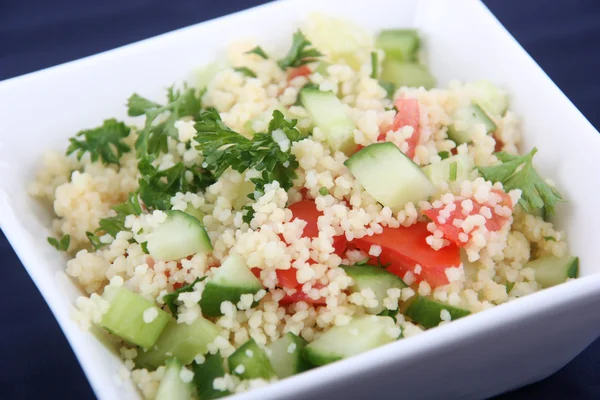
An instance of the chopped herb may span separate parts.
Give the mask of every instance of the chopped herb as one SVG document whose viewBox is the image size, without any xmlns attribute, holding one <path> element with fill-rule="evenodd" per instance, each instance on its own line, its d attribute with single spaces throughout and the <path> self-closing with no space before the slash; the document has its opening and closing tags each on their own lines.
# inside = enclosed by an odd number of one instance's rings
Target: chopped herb
<svg viewBox="0 0 600 400">
<path fill-rule="evenodd" d="M 256 190 L 248 196 L 255 200 L 255 193 L 262 193 L 266 184 L 277 181 L 285 191 L 292 187 L 292 182 L 297 176 L 295 171 L 299 164 L 291 151 L 291 143 L 301 138 L 300 132 L 295 128 L 296 120 L 287 121 L 279 110 L 273 111 L 273 117 L 269 124 L 268 133 L 256 133 L 252 139 L 248 139 L 226 126 L 222 121 L 217 111 L 213 109 L 202 113 L 200 119 L 195 125 L 198 132 L 196 139 L 199 144 L 197 148 L 203 152 L 205 168 L 211 172 L 217 179 L 226 169 L 231 168 L 241 173 L 249 169 L 254 169 L 261 174 L 250 181 L 255 184 Z M 288 142 L 277 140 L 274 132 L 282 133 L 281 139 L 287 138 Z"/>
<path fill-rule="evenodd" d="M 60 239 L 57 239 L 53 237 L 48 237 L 47 239 L 48 243 L 54 247 L 59 251 L 67 251 L 69 247 L 70 243 L 70 234 L 65 234 L 67 235 L 63 235 Z"/>
<path fill-rule="evenodd" d="M 246 52 L 246 54 L 255 54 L 259 56 L 264 59 L 268 59 L 269 58 L 265 51 L 259 46 L 257 46 L 255 47 L 249 51 Z"/>
<path fill-rule="evenodd" d="M 378 54 L 376 51 L 372 51 L 374 52 L 371 52 L 371 67 L 372 69 L 370 77 L 374 79 L 377 79 L 378 73 Z"/>
<path fill-rule="evenodd" d="M 139 161 L 138 166 L 141 176 L 139 183 L 139 195 L 144 204 L 148 209 L 155 210 L 167 210 L 171 208 L 170 200 L 176 193 L 180 192 L 184 193 L 188 192 L 197 193 L 214 183 L 216 179 L 210 173 L 198 166 L 186 167 L 181 161 L 169 168 L 160 171 L 153 164 L 154 160 L 154 156 L 146 156 Z"/>
<path fill-rule="evenodd" d="M 450 154 L 448 151 L 442 151 L 438 153 L 438 155 L 441 159 L 442 160 L 449 158 Z"/>
<path fill-rule="evenodd" d="M 83 130 L 77 133 L 76 136 L 69 139 L 70 143 L 66 151 L 67 156 L 75 152 L 79 161 L 87 151 L 90 155 L 91 161 L 94 162 L 99 159 L 106 164 L 119 164 L 120 157 L 131 150 L 131 147 L 121 141 L 130 134 L 130 128 L 123 123 L 113 119 L 109 119 L 104 121 L 102 126 L 88 130 Z M 83 137 L 82 141 L 77 137 Z"/>
<path fill-rule="evenodd" d="M 135 144 L 136 150 L 139 157 L 149 154 L 157 155 L 168 151 L 168 137 L 178 138 L 178 133 L 174 123 L 181 118 L 187 116 L 197 117 L 201 109 L 201 100 L 202 92 L 198 93 L 195 89 L 185 87 L 182 92 L 170 87 L 167 91 L 167 95 L 168 101 L 166 105 L 161 105 L 145 98 L 135 93 L 127 100 L 128 116 L 138 116 L 145 115 L 146 119 L 144 127 L 140 132 Z M 169 113 L 168 117 L 160 122 L 155 123 L 160 115 Z"/>
<path fill-rule="evenodd" d="M 245 213 L 242 218 L 243 222 L 250 224 L 252 220 L 254 217 L 255 211 L 251 205 L 247 205 L 242 208 L 245 212 Z"/>
<path fill-rule="evenodd" d="M 99 236 L 91 232 L 86 232 L 86 237 L 87 235 L 88 239 L 96 251 L 97 250 L 98 250 L 108 245 L 109 244 L 101 242 Z"/>
<path fill-rule="evenodd" d="M 399 312 L 398 309 L 393 310 L 385 309 L 378 314 L 376 315 L 381 316 L 386 316 L 391 317 L 394 321 L 395 323 L 397 320 L 396 318 Z"/>
<path fill-rule="evenodd" d="M 329 194 L 329 190 L 325 187 L 321 187 L 323 188 L 320 188 L 319 193 L 320 195 L 325 196 Z"/>
<path fill-rule="evenodd" d="M 522 193 L 519 203 L 527 213 L 531 213 L 536 209 L 543 207 L 550 214 L 554 214 L 554 205 L 558 202 L 564 201 L 559 192 L 544 181 L 533 167 L 532 160 L 538 149 L 534 147 L 531 152 L 522 156 L 509 154 L 505 152 L 496 153 L 496 155 L 502 163 L 497 165 L 486 167 L 478 167 L 479 171 L 485 179 L 494 182 L 501 182 L 506 190 L 520 189 Z"/>
<path fill-rule="evenodd" d="M 234 70 L 241 73 L 245 76 L 253 78 L 256 78 L 257 76 L 255 72 L 250 69 L 246 67 L 235 67 Z"/>
<path fill-rule="evenodd" d="M 168 307 L 172 311 L 173 316 L 177 317 L 177 306 L 176 301 L 178 296 L 182 293 L 191 292 L 194 290 L 194 286 L 199 282 L 203 281 L 207 277 L 205 276 L 200 278 L 196 278 L 191 284 L 182 287 L 174 291 L 163 296 L 163 300 Z"/>
<path fill-rule="evenodd" d="M 555 242 L 557 241 L 555 237 L 551 236 L 544 236 L 544 240 L 549 241 L 555 241 Z"/>
<path fill-rule="evenodd" d="M 145 254 L 149 254 L 149 252 L 147 246 L 147 241 L 140 243 L 141 248 L 142 250 Z"/>
<path fill-rule="evenodd" d="M 125 220 L 128 215 L 140 215 L 142 212 L 142 208 L 139 202 L 138 191 L 128 194 L 128 198 L 125 202 L 112 207 L 116 214 L 115 216 L 100 219 L 98 223 L 99 227 L 93 232 L 86 232 L 86 235 L 95 249 L 101 248 L 107 245 L 107 244 L 100 241 L 100 236 L 108 234 L 114 238 L 120 232 L 126 230 L 125 224 Z"/>
<path fill-rule="evenodd" d="M 276 62 L 284 72 L 287 68 L 296 68 L 313 62 L 323 55 L 316 49 L 312 47 L 312 44 L 299 29 L 293 36 L 292 45 L 286 56 Z"/>
<path fill-rule="evenodd" d="M 457 162 L 455 161 L 451 163 L 449 167 L 449 180 L 452 182 L 456 181 L 457 177 Z"/>
<path fill-rule="evenodd" d="M 380 80 L 379 81 L 379 85 L 385 89 L 387 93 L 387 97 L 390 99 L 392 99 L 394 95 L 395 91 L 395 85 L 392 83 Z"/>
<path fill-rule="evenodd" d="M 509 294 L 512 290 L 514 288 L 515 282 L 507 282 L 506 285 L 506 293 Z"/>
</svg>

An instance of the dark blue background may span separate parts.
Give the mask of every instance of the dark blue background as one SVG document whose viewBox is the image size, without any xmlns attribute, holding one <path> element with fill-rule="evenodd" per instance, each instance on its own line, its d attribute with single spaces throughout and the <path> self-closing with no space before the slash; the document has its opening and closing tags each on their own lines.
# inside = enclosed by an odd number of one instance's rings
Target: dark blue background
<svg viewBox="0 0 600 400">
<path fill-rule="evenodd" d="M 0 0 L 0 80 L 96 53 L 172 30 L 266 2 L 258 0 L 45 0 Z M 71 350 L 48 308 L 0 231 L 0 260 L 4 305 L 0 312 L 0 399 L 52 399 L 56 398 L 91 399 L 93 394 Z M 600 127 L 600 29 L 600 0 L 488 0 L 484 1 L 507 28 L 596 127 Z M 600 339 L 559 372 L 543 381 L 499 397 L 503 400 L 538 398 L 563 399 L 600 399 Z M 565 141 L 570 133 L 566 130 Z"/>
</svg>

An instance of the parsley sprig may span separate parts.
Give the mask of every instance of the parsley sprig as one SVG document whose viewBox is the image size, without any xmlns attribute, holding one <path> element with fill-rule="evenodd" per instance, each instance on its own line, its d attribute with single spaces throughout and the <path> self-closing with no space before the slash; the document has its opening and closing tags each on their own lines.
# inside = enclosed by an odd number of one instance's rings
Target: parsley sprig
<svg viewBox="0 0 600 400">
<path fill-rule="evenodd" d="M 109 119 L 104 121 L 100 127 L 88 130 L 83 130 L 77 133 L 76 136 L 69 139 L 70 143 L 66 151 L 67 156 L 75 152 L 78 160 L 80 160 L 86 152 L 90 154 L 91 161 L 96 163 L 99 159 L 106 164 L 114 164 L 119 165 L 119 160 L 122 154 L 129 152 L 132 149 L 122 141 L 130 134 L 130 128 L 123 123 L 113 119 Z"/>
<path fill-rule="evenodd" d="M 140 204 L 137 190 L 136 192 L 130 193 L 127 200 L 123 203 L 117 205 L 111 208 L 116 212 L 116 215 L 110 217 L 99 219 L 98 228 L 93 232 L 85 232 L 92 245 L 96 250 L 108 245 L 100 241 L 100 235 L 108 234 L 114 237 L 121 231 L 126 230 L 125 224 L 125 220 L 128 215 L 140 215 L 142 212 L 142 208 Z"/>
<path fill-rule="evenodd" d="M 292 46 L 285 57 L 277 61 L 280 68 L 285 71 L 288 68 L 296 68 L 313 62 L 317 60 L 317 58 L 323 56 L 323 54 L 313 47 L 311 42 L 305 37 L 301 30 L 299 30 L 294 33 L 292 40 Z"/>
<path fill-rule="evenodd" d="M 167 89 L 167 104 L 162 105 L 145 98 L 135 93 L 127 100 L 128 116 L 140 116 L 145 115 L 146 118 L 144 127 L 140 132 L 135 144 L 136 150 L 139 158 L 149 154 L 158 156 L 161 152 L 166 153 L 168 150 L 168 136 L 177 138 L 178 134 L 174 125 L 176 121 L 183 117 L 188 116 L 196 117 L 200 113 L 201 107 L 201 99 L 202 93 L 198 93 L 195 89 L 184 87 L 183 91 L 176 90 L 172 87 Z M 168 112 L 168 116 L 158 123 L 158 117 Z"/>
<path fill-rule="evenodd" d="M 182 293 L 191 292 L 194 290 L 194 286 L 199 282 L 203 281 L 207 277 L 205 276 L 200 278 L 196 278 L 191 284 L 182 287 L 174 291 L 163 296 L 163 300 L 168 307 L 172 311 L 173 316 L 177 317 L 178 312 L 178 306 L 176 302 L 178 296 Z"/>
<path fill-rule="evenodd" d="M 60 251 L 67 251 L 69 247 L 70 243 L 70 236 L 71 235 L 67 234 L 58 239 L 57 239 L 53 237 L 48 237 L 47 239 L 48 243 Z"/>
<path fill-rule="evenodd" d="M 160 170 L 153 165 L 154 160 L 154 156 L 146 156 L 141 159 L 138 164 L 138 169 L 141 175 L 139 182 L 139 195 L 145 206 L 150 210 L 167 210 L 171 208 L 170 200 L 176 193 L 180 192 L 184 193 L 189 192 L 197 193 L 215 182 L 214 177 L 207 171 L 196 165 L 189 167 L 180 162 L 167 169 Z"/>
<path fill-rule="evenodd" d="M 479 171 L 485 179 L 494 182 L 501 182 L 506 190 L 520 189 L 522 193 L 519 203 L 527 213 L 532 213 L 536 209 L 544 208 L 548 213 L 553 214 L 555 203 L 564 201 L 559 192 L 544 181 L 533 167 L 533 158 L 537 151 L 537 148 L 533 148 L 531 152 L 523 156 L 509 154 L 503 151 L 495 154 L 502 163 L 497 165 L 486 167 L 478 167 Z"/>
<path fill-rule="evenodd" d="M 240 173 L 253 168 L 261 174 L 257 177 L 250 180 L 256 185 L 256 191 L 262 192 L 266 184 L 276 181 L 286 190 L 292 187 L 292 182 L 297 176 L 295 171 L 299 165 L 295 157 L 290 151 L 292 142 L 301 138 L 300 132 L 295 128 L 296 120 L 287 121 L 279 110 L 273 111 L 273 117 L 269 124 L 268 133 L 258 133 L 249 139 L 232 130 L 223 123 L 217 111 L 213 109 L 203 113 L 195 126 L 198 133 L 196 140 L 200 144 L 196 147 L 201 151 L 204 157 L 204 166 L 217 178 L 230 167 Z M 282 132 L 289 141 L 287 148 L 275 139 L 274 132 L 280 135 Z M 254 192 L 248 196 L 254 200 Z"/>
</svg>

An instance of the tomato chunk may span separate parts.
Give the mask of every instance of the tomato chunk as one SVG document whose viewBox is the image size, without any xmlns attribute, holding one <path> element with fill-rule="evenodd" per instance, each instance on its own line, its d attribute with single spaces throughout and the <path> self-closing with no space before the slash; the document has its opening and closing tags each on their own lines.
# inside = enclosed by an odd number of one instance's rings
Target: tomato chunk
<svg viewBox="0 0 600 400">
<path fill-rule="evenodd" d="M 276 274 L 278 279 L 279 286 L 290 288 L 295 288 L 299 286 L 299 283 L 296 277 L 297 269 L 292 267 L 290 269 L 284 270 L 279 270 L 281 269 L 276 270 Z"/>
<path fill-rule="evenodd" d="M 303 232 L 303 237 L 308 237 L 312 239 L 318 237 L 319 232 L 318 225 L 318 218 L 323 215 L 317 208 L 315 202 L 312 200 L 302 200 L 289 206 L 289 208 L 292 212 L 294 218 L 298 218 L 307 222 Z M 335 236 L 333 245 L 335 254 L 341 255 L 346 250 L 346 240 L 344 235 Z"/>
<path fill-rule="evenodd" d="M 299 76 L 307 76 L 311 74 L 312 72 L 308 65 L 304 65 L 296 68 L 290 68 L 288 71 L 288 81 L 290 81 Z"/>
<path fill-rule="evenodd" d="M 323 296 L 316 300 L 309 297 L 306 293 L 302 291 L 300 285 L 294 294 L 290 295 L 287 294 L 278 302 L 282 305 L 287 305 L 299 302 L 301 301 L 310 304 L 317 306 L 326 306 L 326 300 Z M 321 287 L 315 286 L 317 288 Z"/>
<path fill-rule="evenodd" d="M 412 159 L 415 154 L 415 150 L 418 144 L 420 137 L 420 118 L 419 103 L 417 99 L 412 99 L 401 97 L 394 102 L 397 113 L 393 122 L 392 129 L 396 131 L 406 126 L 411 126 L 413 129 L 413 133 L 411 137 L 407 139 L 408 149 L 406 155 Z"/>
<path fill-rule="evenodd" d="M 378 245 L 383 249 L 379 258 L 382 264 L 390 264 L 387 270 L 402 278 L 409 271 L 413 271 L 417 263 L 422 267 L 420 273 L 415 275 L 416 283 L 425 280 L 434 288 L 450 283 L 445 273 L 446 268 L 459 266 L 461 263 L 459 249 L 456 245 L 452 244 L 436 251 L 426 243 L 426 237 L 432 234 L 427 229 L 427 223 L 420 222 L 408 227 L 390 228 L 385 226 L 382 233 L 353 240 L 353 244 L 359 249 L 368 253 L 372 245 Z"/>
<path fill-rule="evenodd" d="M 472 204 L 472 209 L 467 212 L 462 205 L 464 198 L 453 203 L 455 208 L 448 217 L 442 219 L 442 223 L 438 218 L 441 212 L 446 206 L 425 210 L 423 213 L 428 216 L 442 233 L 444 238 L 454 243 L 459 246 L 464 246 L 468 240 L 472 237 L 472 231 L 467 233 L 462 228 L 454 225 L 455 219 L 465 220 L 468 216 L 480 214 L 483 207 L 488 207 L 490 218 L 486 218 L 485 225 L 488 231 L 499 231 L 504 225 L 510 217 L 496 214 L 495 207 L 488 203 L 480 204 L 473 199 L 470 199 Z M 500 190 L 493 189 L 492 192 L 499 195 L 501 199 L 499 205 L 508 207 L 512 212 L 512 201 L 509 195 Z M 467 240 L 461 240 L 461 233 L 463 233 L 462 238 Z"/>
</svg>

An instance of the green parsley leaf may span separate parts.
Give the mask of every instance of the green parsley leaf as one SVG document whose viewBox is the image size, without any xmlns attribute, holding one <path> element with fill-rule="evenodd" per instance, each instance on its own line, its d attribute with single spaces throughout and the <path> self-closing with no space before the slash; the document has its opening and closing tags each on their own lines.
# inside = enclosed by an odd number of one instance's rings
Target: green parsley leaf
<svg viewBox="0 0 600 400">
<path fill-rule="evenodd" d="M 203 166 L 218 178 L 228 167 L 242 173 L 250 168 L 260 172 L 260 176 L 250 180 L 255 184 L 257 192 L 262 192 L 265 185 L 274 181 L 278 181 L 283 189 L 287 190 L 292 187 L 292 182 L 297 176 L 295 172 L 299 165 L 295 157 L 290 151 L 292 142 L 301 139 L 300 133 L 295 127 L 297 120 L 287 121 L 279 110 L 273 111 L 273 117 L 269 124 L 268 133 L 256 133 L 250 140 L 227 127 L 222 121 L 217 111 L 213 109 L 203 112 L 195 126 L 198 133 L 196 139 L 199 144 L 197 148 L 201 151 L 204 157 Z M 254 199 L 254 193 L 250 193 L 249 198 Z M 278 143 L 277 138 L 282 139 Z M 284 143 L 287 137 L 288 143 Z"/>
<path fill-rule="evenodd" d="M 145 254 L 149 254 L 149 251 L 147 247 L 147 241 L 140 243 L 141 248 L 142 250 Z"/>
<path fill-rule="evenodd" d="M 247 205 L 243 207 L 242 206 L 242 210 L 246 212 L 245 213 L 242 218 L 243 222 L 250 224 L 252 220 L 254 217 L 255 211 L 251 205 Z"/>
<path fill-rule="evenodd" d="M 506 293 L 509 294 L 511 292 L 515 285 L 515 282 L 507 282 L 506 285 Z"/>
<path fill-rule="evenodd" d="M 370 77 L 374 79 L 377 79 L 378 73 L 378 54 L 376 51 L 372 51 L 374 52 L 371 52 L 371 67 L 372 69 Z"/>
<path fill-rule="evenodd" d="M 319 193 L 320 195 L 325 196 L 329 194 L 329 190 L 325 187 L 321 187 L 323 188 L 320 188 Z"/>
<path fill-rule="evenodd" d="M 391 317 L 396 323 L 396 318 L 399 312 L 398 309 L 393 310 L 385 309 L 378 314 L 376 315 L 381 316 L 386 316 Z"/>
<path fill-rule="evenodd" d="M 390 99 L 392 99 L 394 95 L 395 91 L 395 85 L 392 83 L 386 81 L 380 80 L 379 81 L 379 85 L 386 90 L 387 96 Z"/>
<path fill-rule="evenodd" d="M 99 236 L 91 232 L 86 232 L 86 237 L 87 235 L 88 239 L 96 251 L 97 250 L 98 250 L 108 245 L 109 244 L 101 242 Z"/>
<path fill-rule="evenodd" d="M 54 247 L 59 251 L 67 251 L 69 247 L 70 243 L 70 236 L 71 235 L 67 234 L 58 239 L 57 239 L 53 237 L 48 237 L 47 239 L 48 243 Z"/>
<path fill-rule="evenodd" d="M 212 175 L 198 166 L 187 167 L 181 162 L 178 163 L 167 169 L 159 171 L 153 164 L 154 160 L 153 156 L 146 156 L 141 159 L 138 164 L 138 169 L 141 175 L 139 182 L 139 195 L 144 204 L 148 209 L 167 210 L 171 208 L 170 200 L 176 193 L 180 192 L 184 193 L 189 192 L 197 193 L 214 183 L 215 179 Z"/>
<path fill-rule="evenodd" d="M 442 151 L 438 153 L 438 155 L 441 159 L 442 160 L 449 158 L 450 154 L 448 151 Z"/>
<path fill-rule="evenodd" d="M 246 67 L 235 67 L 234 70 L 241 73 L 245 76 L 253 78 L 256 78 L 257 76 L 255 72 L 250 69 Z"/>
<path fill-rule="evenodd" d="M 549 241 L 555 241 L 556 243 L 556 238 L 552 236 L 544 236 L 544 240 Z"/>
<path fill-rule="evenodd" d="M 456 181 L 457 177 L 457 162 L 455 161 L 449 165 L 449 181 L 452 182 Z"/>
<path fill-rule="evenodd" d="M 288 68 L 296 68 L 313 62 L 323 55 L 316 49 L 312 47 L 312 43 L 308 40 L 300 30 L 294 33 L 292 40 L 292 46 L 285 57 L 277 61 L 277 62 L 281 69 L 285 71 Z"/>
<path fill-rule="evenodd" d="M 177 297 L 182 293 L 191 292 L 194 290 L 194 286 L 199 282 L 203 281 L 207 277 L 205 276 L 200 278 L 196 278 L 191 284 L 182 287 L 174 291 L 163 296 L 163 300 L 168 307 L 171 311 L 174 317 L 177 317 L 177 310 L 178 306 L 176 303 Z"/>
<path fill-rule="evenodd" d="M 522 193 L 519 203 L 527 213 L 532 213 L 534 209 L 544 207 L 546 211 L 553 215 L 554 211 L 554 205 L 558 202 L 564 202 L 563 198 L 557 190 L 546 183 L 539 175 L 533 166 L 532 160 L 538 149 L 534 148 L 530 153 L 522 156 L 509 154 L 505 152 L 495 153 L 502 163 L 497 165 L 486 167 L 478 167 L 479 171 L 485 179 L 494 182 L 501 182 L 507 192 L 514 189 L 520 189 Z"/>
<path fill-rule="evenodd" d="M 137 139 L 135 145 L 138 157 L 142 157 L 148 154 L 156 155 L 168 152 L 168 137 L 178 138 L 178 132 L 174 125 L 181 118 L 186 116 L 197 117 L 201 109 L 201 102 L 202 92 L 198 93 L 195 89 L 185 87 L 182 92 L 170 87 L 167 91 L 168 104 L 161 105 L 145 98 L 135 93 L 129 98 L 127 103 L 129 116 L 138 116 L 145 115 L 146 118 L 144 128 L 140 131 Z M 168 116 L 160 121 L 158 117 L 166 113 Z"/>
<path fill-rule="evenodd" d="M 249 51 L 246 52 L 246 54 L 255 54 L 259 56 L 264 59 L 268 59 L 269 58 L 265 51 L 259 46 L 257 46 L 255 47 Z"/>
<path fill-rule="evenodd" d="M 69 139 L 70 144 L 65 153 L 69 155 L 75 152 L 78 160 L 80 160 L 86 152 L 89 152 L 91 160 L 93 163 L 99 159 L 106 164 L 119 164 L 120 157 L 131 150 L 131 147 L 121 141 L 130 134 L 130 128 L 123 123 L 113 119 L 109 119 L 104 121 L 102 126 L 89 130 L 83 130 L 77 133 L 76 136 Z M 82 141 L 77 137 L 83 137 Z"/>
</svg>

